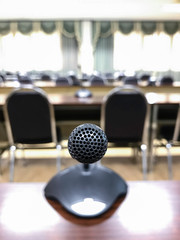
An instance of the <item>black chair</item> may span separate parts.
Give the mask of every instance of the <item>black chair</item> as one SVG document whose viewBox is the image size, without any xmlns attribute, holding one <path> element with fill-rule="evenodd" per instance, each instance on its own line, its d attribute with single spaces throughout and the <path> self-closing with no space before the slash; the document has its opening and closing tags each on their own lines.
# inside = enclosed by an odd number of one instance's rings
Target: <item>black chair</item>
<svg viewBox="0 0 180 240">
<path fill-rule="evenodd" d="M 89 81 L 90 81 L 91 86 L 101 86 L 105 85 L 105 81 L 102 77 L 93 75 L 94 76 L 91 76 Z"/>
<path fill-rule="evenodd" d="M 151 160 L 151 168 L 153 169 L 154 165 L 154 161 L 155 162 L 157 158 L 157 154 L 156 152 L 157 148 L 161 147 L 165 145 L 172 139 L 173 139 L 173 135 L 178 112 L 179 105 L 177 104 L 157 104 L 153 106 L 152 117 L 153 115 L 153 131 L 151 144 L 153 147 L 153 152 Z M 174 81 L 172 77 L 168 76 L 163 76 L 160 80 L 158 84 L 160 86 L 172 86 Z M 169 177 L 170 180 L 172 178 L 172 174 L 170 168 L 168 171 Z"/>
<path fill-rule="evenodd" d="M 5 82 L 5 75 L 2 73 L 0 73 L 0 78 L 2 82 Z"/>
<path fill-rule="evenodd" d="M 150 84 L 150 77 L 152 77 L 148 74 L 144 74 L 140 76 L 138 80 L 138 85 L 143 86 L 149 86 Z"/>
<path fill-rule="evenodd" d="M 7 82 L 17 82 L 18 80 L 18 75 L 10 72 L 6 72 L 4 79 L 5 84 Z"/>
<path fill-rule="evenodd" d="M 178 104 L 165 104 L 161 105 L 156 105 L 154 108 L 154 118 L 156 122 L 157 126 L 156 127 L 157 132 L 155 137 L 158 139 L 163 139 L 163 138 L 168 140 L 172 139 L 175 124 L 177 116 L 178 108 Z M 165 76 L 161 78 L 159 82 L 159 86 L 172 86 L 173 82 L 174 81 L 172 77 L 168 76 Z"/>
<path fill-rule="evenodd" d="M 54 115 L 54 110 L 52 105 L 50 104 L 46 95 L 41 89 L 29 87 L 30 88 L 21 88 L 17 89 L 10 93 L 6 100 L 4 107 L 4 114 L 6 125 L 8 139 L 10 146 L 10 181 L 13 181 L 14 174 L 15 152 L 16 148 L 25 149 L 31 149 L 35 148 L 39 149 L 50 148 L 56 148 L 58 152 L 57 159 L 57 169 L 60 170 L 60 152 L 61 148 L 60 141 L 60 131 L 56 127 Z"/>
<path fill-rule="evenodd" d="M 32 79 L 30 77 L 26 76 L 19 76 L 18 79 L 20 84 L 23 85 L 28 85 L 26 84 L 30 85 L 28 84 L 32 85 L 33 83 Z"/>
<path fill-rule="evenodd" d="M 125 73 L 119 72 L 115 72 L 114 75 L 114 79 L 119 82 L 123 82 L 126 77 L 124 74 Z"/>
<path fill-rule="evenodd" d="M 56 86 L 71 86 L 73 83 L 71 79 L 66 77 L 58 77 L 55 82 L 56 84 Z"/>
<path fill-rule="evenodd" d="M 174 79 L 170 76 L 164 76 L 160 79 L 159 84 L 161 86 L 169 86 L 173 85 Z"/>
<path fill-rule="evenodd" d="M 134 85 L 134 86 L 138 85 L 138 81 L 137 77 L 133 76 L 128 76 L 130 77 L 125 77 L 124 80 L 124 84 L 129 85 Z"/>
<path fill-rule="evenodd" d="M 73 86 L 80 86 L 80 82 L 76 75 L 73 71 L 70 71 L 68 74 L 67 78 L 71 81 Z"/>
<path fill-rule="evenodd" d="M 167 156 L 168 168 L 169 178 L 171 179 L 173 178 L 172 163 L 172 159 L 171 148 L 174 146 L 180 146 L 180 106 L 179 104 L 178 111 L 178 112 L 175 126 L 173 135 L 172 139 L 168 140 L 165 145 L 167 150 Z"/>
<path fill-rule="evenodd" d="M 149 119 L 149 105 L 143 93 L 136 87 L 129 85 L 124 85 L 123 87 L 119 87 L 115 88 L 109 92 L 107 96 L 105 96 L 103 101 L 101 115 L 101 127 L 105 132 L 107 136 L 109 143 L 113 143 L 119 147 L 131 147 L 137 149 L 141 149 L 142 156 L 142 160 L 143 178 L 146 179 L 147 177 L 147 151 L 148 135 L 149 125 L 148 127 Z"/>
<path fill-rule="evenodd" d="M 44 72 L 41 76 L 41 80 L 44 81 L 52 81 L 52 79 L 50 75 L 45 73 Z"/>
<path fill-rule="evenodd" d="M 153 121 L 153 127 L 151 144 L 153 148 L 151 149 L 153 150 L 151 158 L 151 169 L 153 169 L 155 161 L 157 160 L 157 151 L 156 153 L 157 148 L 162 147 L 166 147 L 168 151 L 168 156 L 167 160 L 168 168 L 168 175 L 169 179 L 173 179 L 172 168 L 172 158 L 170 153 L 170 149 L 173 145 L 177 145 L 180 140 L 179 132 L 180 116 L 179 104 L 172 104 L 166 105 L 155 105 L 153 108 L 153 115 L 152 113 Z"/>
</svg>

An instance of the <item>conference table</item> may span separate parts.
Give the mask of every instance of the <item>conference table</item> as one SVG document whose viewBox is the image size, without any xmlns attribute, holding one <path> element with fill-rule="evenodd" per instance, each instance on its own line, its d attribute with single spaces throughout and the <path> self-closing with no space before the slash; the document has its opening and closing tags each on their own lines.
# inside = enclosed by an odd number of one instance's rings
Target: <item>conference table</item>
<svg viewBox="0 0 180 240">
<path fill-rule="evenodd" d="M 41 88 L 46 92 L 46 93 L 51 103 L 56 106 L 61 105 L 65 105 L 63 106 L 69 105 L 73 106 L 78 105 L 76 106 L 84 105 L 91 106 L 89 105 L 101 106 L 103 99 L 103 98 L 108 92 L 114 88 L 113 86 L 99 86 L 86 88 L 89 89 L 92 93 L 92 97 L 88 98 L 79 98 L 75 97 L 75 92 L 81 88 L 77 87 L 57 87 L 53 86 L 51 87 L 45 87 L 45 86 Z M 180 87 L 169 87 L 165 86 L 167 87 L 148 87 L 140 88 L 145 95 L 149 104 L 173 104 L 180 103 Z M 4 106 L 5 100 L 8 94 L 16 88 L 8 87 L 3 87 L 1 88 L 0 89 L 0 106 Z"/>
<path fill-rule="evenodd" d="M 89 239 L 96 240 L 158 240 L 180 240 L 180 181 L 135 181 L 133 182 L 127 182 L 128 186 L 128 194 L 123 198 L 119 198 L 107 212 L 102 215 L 95 218 L 84 219 L 70 214 L 57 202 L 45 198 L 44 193 L 44 188 L 47 183 L 0 183 L 0 240 L 30 240 L 34 239 L 41 240 L 85 240 Z"/>
</svg>

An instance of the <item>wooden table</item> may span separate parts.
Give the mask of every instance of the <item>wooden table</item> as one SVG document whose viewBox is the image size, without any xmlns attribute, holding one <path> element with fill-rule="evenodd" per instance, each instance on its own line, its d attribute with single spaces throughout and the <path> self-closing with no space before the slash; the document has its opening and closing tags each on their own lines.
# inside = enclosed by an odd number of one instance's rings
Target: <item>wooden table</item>
<svg viewBox="0 0 180 240">
<path fill-rule="evenodd" d="M 53 105 L 58 105 L 63 106 L 70 105 L 72 106 L 77 105 L 92 105 L 101 106 L 103 98 L 106 94 L 114 88 L 113 86 L 102 86 L 100 87 L 89 87 L 88 89 L 92 92 L 93 96 L 94 97 L 88 98 L 78 98 L 74 97 L 76 91 L 80 89 L 80 87 L 44 87 L 43 89 L 47 94 L 48 97 L 50 101 Z M 150 104 L 173 104 L 180 103 L 180 87 L 145 87 L 140 89 L 143 91 L 147 99 Z M 4 88 L 0 88 L 0 106 L 2 106 L 5 102 L 5 100 L 8 94 L 12 91 L 13 91 L 13 88 L 8 88 L 2 87 Z"/>
<path fill-rule="evenodd" d="M 71 215 L 64 210 L 58 203 L 51 201 L 47 201 L 44 196 L 43 191 L 45 183 L 4 183 L 0 184 L 0 239 L 3 240 L 51 240 L 79 240 L 83 239 L 102 240 L 135 240 L 156 240 L 160 239 L 173 240 L 180 240 L 180 182 L 176 181 L 145 182 L 128 182 L 129 190 L 125 199 L 119 199 L 109 211 L 100 217 L 93 219 L 82 219 Z"/>
</svg>

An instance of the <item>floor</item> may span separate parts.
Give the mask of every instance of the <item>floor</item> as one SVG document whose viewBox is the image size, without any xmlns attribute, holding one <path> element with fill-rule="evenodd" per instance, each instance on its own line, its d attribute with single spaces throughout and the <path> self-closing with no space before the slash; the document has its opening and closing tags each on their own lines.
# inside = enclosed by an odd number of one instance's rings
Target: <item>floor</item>
<svg viewBox="0 0 180 240">
<path fill-rule="evenodd" d="M 52 150 L 27 150 L 23 151 L 17 150 L 16 155 L 15 173 L 14 180 L 16 182 L 47 182 L 51 178 L 57 173 L 56 166 L 56 151 Z M 107 152 L 101 162 L 105 166 L 113 170 L 117 173 L 127 181 L 142 180 L 141 158 L 134 160 L 133 155 L 132 149 L 108 148 Z M 157 155 L 153 170 L 148 172 L 148 180 L 168 180 L 168 172 L 167 163 L 166 152 L 164 148 L 157 148 Z M 2 174 L 0 176 L 0 182 L 9 182 L 9 155 L 7 151 L 3 153 L 1 163 Z M 172 152 L 173 154 L 173 180 L 180 180 L 180 148 L 174 148 Z M 62 160 L 62 164 L 61 168 L 64 169 L 70 166 L 77 164 L 77 161 L 71 158 L 65 144 L 61 153 Z"/>
</svg>

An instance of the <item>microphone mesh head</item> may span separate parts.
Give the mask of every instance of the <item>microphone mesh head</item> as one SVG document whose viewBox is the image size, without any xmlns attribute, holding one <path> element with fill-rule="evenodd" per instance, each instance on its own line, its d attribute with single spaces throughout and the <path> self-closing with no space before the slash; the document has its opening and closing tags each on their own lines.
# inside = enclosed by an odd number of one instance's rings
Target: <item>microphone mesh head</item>
<svg viewBox="0 0 180 240">
<path fill-rule="evenodd" d="M 73 130 L 70 135 L 68 141 L 68 149 L 71 156 L 75 159 L 82 163 L 93 163 L 101 159 L 104 155 L 107 149 L 108 140 L 105 134 L 101 128 L 94 124 L 91 124 L 88 123 L 80 125 Z"/>
</svg>

